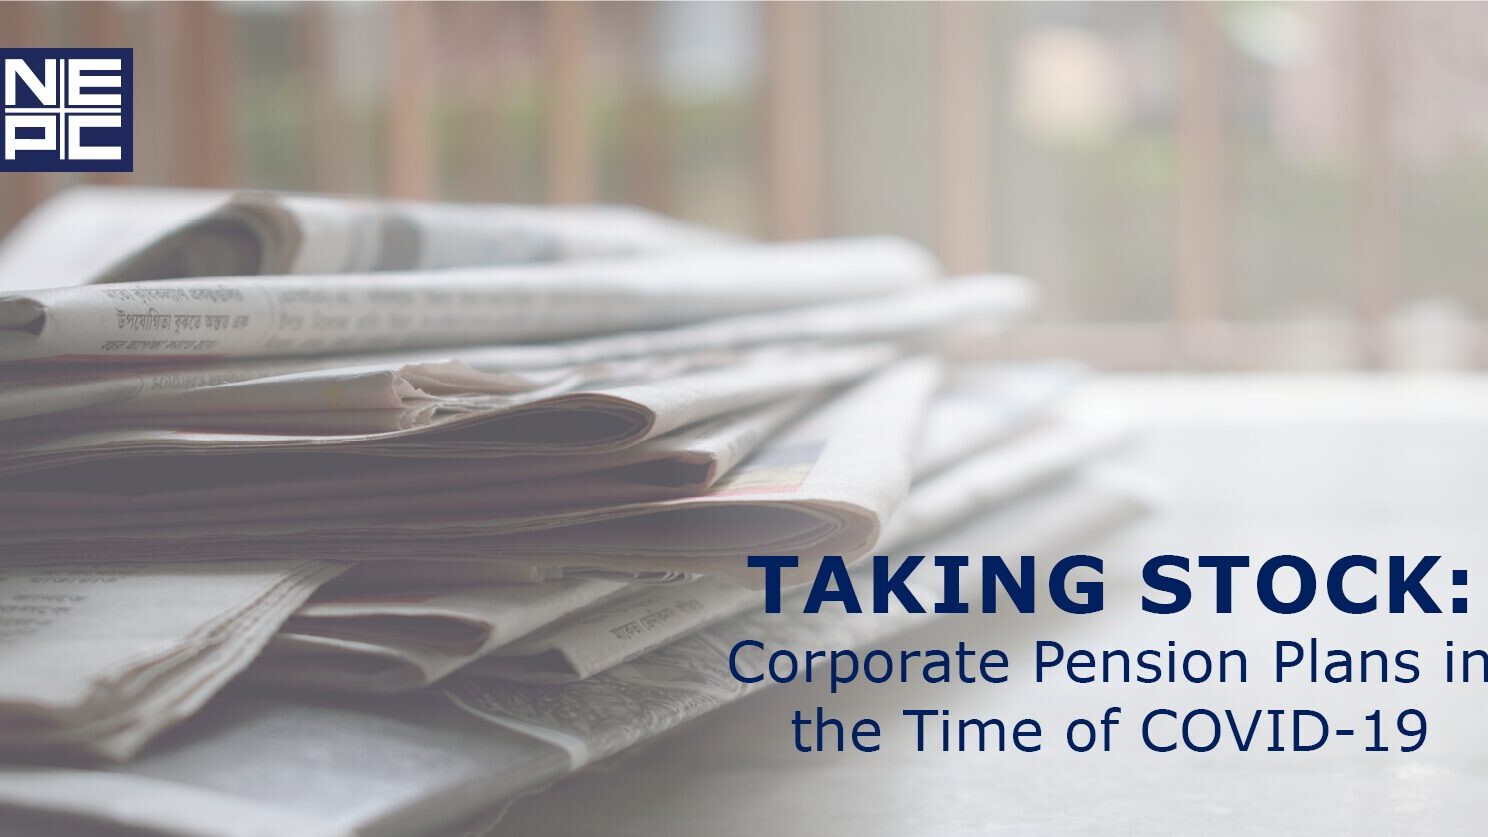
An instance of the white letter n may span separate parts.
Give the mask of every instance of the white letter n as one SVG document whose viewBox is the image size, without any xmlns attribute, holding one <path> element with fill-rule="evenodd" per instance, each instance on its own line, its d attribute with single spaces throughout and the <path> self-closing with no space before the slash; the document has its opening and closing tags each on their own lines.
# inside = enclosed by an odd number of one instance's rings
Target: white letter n
<svg viewBox="0 0 1488 837">
<path fill-rule="evenodd" d="M 57 107 L 60 79 L 56 69 L 57 59 L 44 59 L 43 64 L 44 81 L 36 76 L 29 65 L 20 59 L 8 58 L 5 62 L 5 106 L 10 107 L 18 106 L 16 80 L 21 79 L 44 107 Z"/>
</svg>

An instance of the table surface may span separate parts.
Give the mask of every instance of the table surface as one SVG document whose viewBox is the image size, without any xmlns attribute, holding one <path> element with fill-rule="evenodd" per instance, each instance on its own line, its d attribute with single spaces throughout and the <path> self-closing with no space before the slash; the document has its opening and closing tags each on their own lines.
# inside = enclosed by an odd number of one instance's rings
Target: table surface
<svg viewBox="0 0 1488 837">
<path fill-rule="evenodd" d="M 1155 647 L 1244 648 L 1252 666 L 1248 684 L 1033 684 L 1030 677 L 999 685 L 857 687 L 831 698 L 821 687 L 775 687 L 701 720 L 639 752 L 581 774 L 514 806 L 496 833 L 529 835 L 992 834 L 1108 832 L 1241 833 L 1272 831 L 1482 833 L 1481 793 L 1488 778 L 1488 684 L 1444 684 L 1441 661 L 1444 643 L 1488 648 L 1488 599 L 1471 599 L 1468 615 L 1346 615 L 1319 606 L 1288 617 L 1255 606 L 1253 573 L 1238 577 L 1236 613 L 1217 615 L 1209 605 L 1167 617 L 1140 612 L 1139 564 L 1157 554 L 1300 554 L 1319 566 L 1353 553 L 1443 556 L 1443 566 L 1470 570 L 1469 593 L 1488 583 L 1488 569 L 1480 566 L 1488 534 L 1482 494 L 1488 486 L 1488 377 L 1253 376 L 1121 376 L 1096 381 L 1077 398 L 1077 412 L 1127 415 L 1146 429 L 1122 465 L 1153 479 L 1163 492 L 1157 512 L 1116 534 L 1081 547 L 1107 559 L 1107 608 L 1102 614 L 971 615 L 941 618 L 886 647 L 944 647 L 960 641 L 1010 652 L 1014 672 L 1026 671 L 1035 639 L 1094 649 Z M 1139 718 L 1155 708 L 1313 708 L 1363 730 L 1365 712 L 1417 707 L 1430 719 L 1427 743 L 1417 753 L 1366 753 L 1363 732 L 1310 753 L 1154 753 L 1140 746 Z M 1276 641 L 1311 637 L 1325 647 L 1421 651 L 1422 678 L 1415 684 L 1276 684 L 1270 671 Z M 915 753 L 898 712 L 905 707 L 946 707 L 957 717 L 1038 717 L 1054 744 L 1037 753 Z M 791 745 L 789 719 L 794 710 L 821 705 L 839 718 L 878 717 L 898 736 L 877 753 L 798 754 Z M 1113 752 L 1072 753 L 1062 745 L 1064 723 L 1077 716 L 1096 717 L 1110 704 L 1124 707 Z M 973 525 L 967 548 L 980 551 Z"/>
</svg>

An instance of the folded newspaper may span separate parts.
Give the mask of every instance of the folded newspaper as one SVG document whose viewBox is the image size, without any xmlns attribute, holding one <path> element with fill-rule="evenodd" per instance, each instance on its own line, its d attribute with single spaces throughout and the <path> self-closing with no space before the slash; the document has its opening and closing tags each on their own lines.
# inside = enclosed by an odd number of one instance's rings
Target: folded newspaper
<svg viewBox="0 0 1488 837">
<path fill-rule="evenodd" d="M 331 586 L 290 620 L 249 675 L 265 681 L 360 691 L 400 691 L 426 685 L 475 660 L 479 671 L 541 682 L 582 679 L 731 614 L 759 599 L 755 591 L 718 579 L 701 579 L 689 584 L 626 589 L 600 597 L 557 596 L 544 585 L 450 585 L 409 591 L 399 587 L 374 596 L 362 585 Z M 989 371 L 935 397 L 913 456 L 911 492 L 892 517 L 878 550 L 890 549 L 980 509 L 992 508 L 1109 452 L 1124 435 L 1120 428 L 1060 423 L 1041 429 L 1026 429 L 1053 408 L 1057 397 L 1077 371 L 1068 366 L 1035 365 Z"/>
<path fill-rule="evenodd" d="M 28 475 L 16 488 L 0 488 L 0 508 L 18 512 L 77 513 L 175 511 L 202 508 L 248 509 L 254 506 L 337 497 L 348 498 L 420 494 L 469 487 L 516 484 L 583 487 L 585 480 L 601 481 L 616 487 L 654 486 L 691 494 L 708 488 L 774 434 L 784 424 L 821 400 L 820 394 L 812 393 L 708 419 L 612 453 L 556 456 L 531 454 L 501 457 L 495 465 L 488 457 L 437 458 L 379 457 L 360 459 L 330 455 L 281 457 L 271 454 L 223 459 L 204 456 L 156 457 L 147 468 L 126 464 L 89 465 Z"/>
<path fill-rule="evenodd" d="M 425 691 L 402 696 L 320 697 L 239 690 L 216 701 L 165 742 L 128 764 L 93 770 L 51 766 L 0 766 L 0 815 L 15 827 L 85 827 L 105 833 L 223 835 L 299 834 L 312 835 L 463 833 L 465 826 L 488 820 L 503 806 L 570 773 L 684 724 L 758 689 L 734 681 L 727 669 L 727 648 L 745 635 L 781 648 L 856 647 L 881 643 L 934 615 L 884 614 L 870 619 L 807 615 L 787 606 L 787 615 L 763 619 L 755 611 L 725 621 L 579 683 L 538 686 L 464 675 L 441 693 Z M 1140 512 L 1146 500 L 1120 484 L 1084 476 L 1047 489 L 982 517 L 963 532 L 919 542 L 914 552 L 955 554 L 970 545 L 1029 554 L 1047 554 L 1069 548 L 1091 550 L 1093 537 Z M 927 600 L 934 590 L 916 589 Z"/>
<path fill-rule="evenodd" d="M 1005 331 L 1031 308 L 1032 286 L 1011 276 L 939 281 L 936 261 L 920 247 L 891 237 L 757 245 L 629 208 L 424 204 L 321 196 L 82 188 L 54 199 L 0 246 L 0 643 L 0 831 L 92 830 L 182 834 L 406 834 L 478 824 L 501 804 L 750 692 L 722 667 L 729 638 L 749 632 L 774 644 L 875 642 L 928 616 L 759 618 L 759 578 L 741 559 L 751 553 L 796 553 L 805 560 L 786 582 L 809 578 L 814 557 L 943 548 L 934 533 L 973 519 L 977 547 L 1040 553 L 1080 544 L 1143 507 L 1128 487 L 1083 473 L 1125 439 L 1122 431 L 1050 414 L 1080 370 L 1055 363 L 945 374 L 953 347 Z"/>
<path fill-rule="evenodd" d="M 210 421 L 212 416 L 231 411 L 284 413 L 283 397 L 292 393 L 302 411 L 312 406 L 324 411 L 352 410 L 368 402 L 348 399 L 346 390 L 359 375 L 364 398 L 405 399 L 410 388 L 429 395 L 468 392 L 511 395 L 598 379 L 609 368 L 653 369 L 763 345 L 892 341 L 932 350 L 948 335 L 974 328 L 982 336 L 1004 330 L 1030 308 L 1033 295 L 1027 282 L 1011 277 L 973 277 L 927 284 L 891 294 L 760 314 L 738 315 L 686 326 L 558 342 L 496 346 L 471 346 L 409 352 L 187 363 L 115 364 L 80 369 L 75 365 L 0 366 L 0 421 L 87 409 L 73 421 L 89 416 L 154 415 Z M 364 376 L 372 368 L 385 373 L 383 390 L 370 390 Z M 317 389 L 301 385 L 304 375 L 326 385 Z"/>
<path fill-rule="evenodd" d="M 94 282 L 120 261 L 228 200 L 231 193 L 217 190 L 76 186 L 58 193 L 27 215 L 0 243 L 0 292 L 81 285 Z"/>
<path fill-rule="evenodd" d="M 572 579 L 530 584 L 465 586 L 411 585 L 389 594 L 331 593 L 305 605 L 285 623 L 273 641 L 270 655 L 257 666 L 249 679 L 303 686 L 377 692 L 408 691 L 435 682 L 465 664 L 556 621 L 598 603 L 656 589 L 671 589 L 671 585 L 635 585 L 612 581 Z"/>
<path fill-rule="evenodd" d="M 0 289 L 31 289 L 108 282 L 255 274 L 357 273 L 627 256 L 731 243 L 732 237 L 626 206 L 543 207 L 382 201 L 372 199 L 258 192 L 78 186 L 62 192 L 32 213 L 0 246 Z"/>
<path fill-rule="evenodd" d="M 68 752 L 112 759 L 128 758 L 157 733 L 192 714 L 252 660 L 281 624 L 320 585 L 343 568 L 324 561 L 280 560 L 178 565 L 79 563 L 57 567 L 0 567 L 0 703 L 0 753 Z"/>
<path fill-rule="evenodd" d="M 683 324 L 736 313 L 771 310 L 889 293 L 935 277 L 939 269 L 925 250 L 897 238 L 869 238 L 782 244 L 726 246 L 628 259 L 380 273 L 185 279 L 18 291 L 0 295 L 0 361 L 41 360 L 68 361 L 190 359 L 356 353 L 392 349 L 548 339 Z"/>
<path fill-rule="evenodd" d="M 299 376 L 282 389 L 304 391 L 309 398 L 335 397 L 377 399 L 392 388 L 386 408 L 268 412 L 246 410 L 160 416 L 67 416 L 11 423 L 0 446 L 0 474 L 47 469 L 111 459 L 190 455 L 344 453 L 368 456 L 439 457 L 596 454 L 619 451 L 701 421 L 850 382 L 883 367 L 901 353 L 894 344 L 876 343 L 850 346 L 770 346 L 678 362 L 630 362 L 589 370 L 590 379 L 578 378 L 522 393 L 505 395 L 476 392 L 468 381 L 461 390 L 444 395 L 429 381 L 436 368 L 407 366 L 398 374 L 385 369 L 366 369 L 325 379 L 317 375 Z M 397 393 L 410 378 L 428 387 L 416 393 Z M 369 392 L 359 396 L 355 390 L 364 384 Z"/>
<path fill-rule="evenodd" d="M 635 596 L 596 605 L 473 660 L 464 672 L 529 683 L 567 683 L 586 679 L 674 641 L 699 628 L 763 603 L 760 593 L 720 579 L 704 578 L 687 585 L 651 587 Z M 1121 444 L 1126 434 L 1117 427 L 1067 427 L 1053 428 L 1025 448 L 1015 444 L 1007 450 L 990 450 L 917 483 L 887 526 L 875 554 L 895 554 L 935 532 L 978 513 L 996 509 L 1100 459 Z M 265 664 L 271 664 L 275 646 L 271 644 Z"/>
<path fill-rule="evenodd" d="M 732 243 L 733 237 L 626 206 L 547 207 L 394 201 L 244 191 L 157 239 L 101 273 L 97 281 L 110 282 L 178 278 L 195 276 L 341 274 L 618 257 Z"/>
<path fill-rule="evenodd" d="M 204 553 L 221 560 L 277 555 L 349 560 L 478 560 L 610 571 L 739 572 L 736 562 L 725 560 L 745 553 L 778 551 L 859 556 L 875 545 L 881 527 L 908 489 L 910 459 L 919 422 L 940 378 L 940 363 L 924 356 L 904 360 L 877 374 L 772 439 L 744 465 L 699 495 L 585 506 L 501 507 L 509 486 L 376 498 L 328 498 L 279 504 L 246 514 L 233 508 L 97 513 L 2 513 L 8 542 L 30 562 L 67 561 L 89 543 L 108 542 L 112 559 L 128 561 L 190 560 Z M 818 379 L 818 386 L 843 379 Z"/>
</svg>

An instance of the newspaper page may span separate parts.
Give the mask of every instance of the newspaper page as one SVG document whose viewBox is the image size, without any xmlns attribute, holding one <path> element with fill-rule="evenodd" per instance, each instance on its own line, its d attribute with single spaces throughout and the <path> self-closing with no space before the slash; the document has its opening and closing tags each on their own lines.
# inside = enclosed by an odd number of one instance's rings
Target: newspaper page
<svg viewBox="0 0 1488 837">
<path fill-rule="evenodd" d="M 467 587 L 484 585 L 537 584 L 563 579 L 618 581 L 630 584 L 664 585 L 689 583 L 697 578 L 697 574 L 671 571 L 640 571 L 608 572 L 601 570 L 566 572 L 563 568 L 525 564 L 512 564 L 489 561 L 454 561 L 394 560 L 356 562 L 336 581 L 342 590 L 359 590 L 370 593 L 396 592 L 429 583 L 432 578 L 449 587 Z"/>
<path fill-rule="evenodd" d="M 477 370 L 455 359 L 434 359 L 410 363 L 358 364 L 327 357 L 322 369 L 305 369 L 303 360 L 292 365 L 303 367 L 198 387 L 180 387 L 170 390 L 157 390 L 149 398 L 132 398 L 127 402 L 101 406 L 87 412 L 55 417 L 54 421 L 86 423 L 95 420 L 105 424 L 129 416 L 192 417 L 209 423 L 216 414 L 238 412 L 271 413 L 311 413 L 400 408 L 412 400 L 464 395 L 526 396 L 560 391 L 571 384 L 599 378 L 603 370 L 629 368 L 657 374 L 665 370 L 683 371 L 686 367 L 668 358 L 656 358 L 653 364 L 643 367 L 640 362 L 597 364 L 581 369 L 543 370 L 504 372 Z"/>
<path fill-rule="evenodd" d="M 292 697 L 238 689 L 209 704 L 164 746 L 149 749 L 130 764 L 104 769 L 16 765 L 0 766 L 0 822 L 21 834 L 69 834 L 190 837 L 351 837 L 440 833 L 522 794 L 546 785 L 568 773 L 568 758 L 561 749 L 533 737 L 503 729 L 453 708 L 442 695 L 427 691 L 401 695 L 319 697 L 309 691 Z"/>
<path fill-rule="evenodd" d="M 11 421 L 4 429 L 22 436 L 43 430 L 123 428 L 221 430 L 269 430 L 279 435 L 342 436 L 411 429 L 493 415 L 570 393 L 676 379 L 690 373 L 777 360 L 783 352 L 798 349 L 805 352 L 828 348 L 817 344 L 775 345 L 734 350 L 616 360 L 539 373 L 493 373 L 476 370 L 455 359 L 391 365 L 345 365 L 175 391 L 86 410 Z M 364 416 L 386 413 L 390 417 L 367 428 Z"/>
<path fill-rule="evenodd" d="M 569 456 L 615 452 L 722 415 L 843 385 L 883 367 L 900 353 L 892 344 L 871 344 L 854 346 L 762 347 L 737 356 L 734 363 L 710 364 L 691 371 L 669 362 L 657 365 L 634 362 L 637 371 L 613 381 L 606 373 L 593 383 L 578 380 L 515 395 L 420 395 L 410 400 L 433 410 L 413 427 L 369 433 L 298 433 L 277 424 L 242 430 L 201 428 L 212 420 L 202 416 L 183 417 L 174 426 L 70 427 L 64 422 L 40 422 L 61 426 L 0 434 L 0 474 L 15 474 L 112 460 L 180 456 L 228 457 L 251 452 L 259 460 L 266 454 L 340 454 L 377 457 L 502 457 L 535 454 Z M 250 421 L 243 413 L 228 413 L 221 422 Z M 382 373 L 369 373 L 388 383 Z"/>
<path fill-rule="evenodd" d="M 761 601 L 758 593 L 721 580 L 702 579 L 690 585 L 650 591 L 637 598 L 598 607 L 522 639 L 470 664 L 464 671 L 524 682 L 543 683 L 572 682 L 590 677 Z M 1118 427 L 1065 424 L 1037 431 L 1010 444 L 996 446 L 916 482 L 886 528 L 875 553 L 892 553 L 986 510 L 999 508 L 1114 451 L 1130 435 Z"/>
<path fill-rule="evenodd" d="M 0 243 L 0 292 L 74 286 L 92 282 L 120 260 L 226 201 L 230 193 L 214 190 L 85 186 L 74 186 L 56 194 L 28 214 Z"/>
<path fill-rule="evenodd" d="M 530 683 L 565 683 L 583 680 L 674 641 L 712 623 L 741 611 L 763 599 L 759 592 L 721 579 L 704 577 L 685 585 L 655 587 L 617 601 L 586 609 L 568 619 L 495 650 L 487 656 L 475 658 L 460 672 Z"/>
<path fill-rule="evenodd" d="M 925 615 L 895 611 L 866 618 L 824 618 L 819 614 L 802 615 L 799 603 L 783 607 L 781 614 L 746 613 L 659 648 L 587 680 L 557 685 L 523 684 L 472 675 L 457 677 L 446 691 L 462 707 L 493 722 L 541 737 L 567 750 L 576 770 L 732 701 L 767 682 L 750 686 L 737 681 L 728 670 L 728 650 L 738 637 L 756 637 L 769 648 L 860 647 L 904 632 Z M 1102 487 L 1076 486 L 1049 497 L 1042 493 L 993 513 L 979 529 L 987 543 L 1026 554 L 1045 554 L 1104 530 L 1139 513 L 1142 501 L 1132 495 Z M 938 595 L 943 577 L 912 580 L 910 588 L 928 601 Z M 785 594 L 801 600 L 807 593 L 801 589 Z M 865 564 L 854 571 L 861 575 L 869 571 Z M 616 724 L 617 715 L 630 720 Z"/>
<path fill-rule="evenodd" d="M 621 257 L 740 242 L 733 237 L 627 206 L 560 207 L 382 201 L 371 199 L 258 192 L 107 186 L 72 186 L 35 209 L 0 244 L 0 289 L 35 289 L 107 282 L 257 274 L 352 273 Z"/>
<path fill-rule="evenodd" d="M 1003 332 L 1029 314 L 1038 298 L 1034 284 L 1020 277 L 994 274 L 962 277 L 920 284 L 892 293 L 759 313 L 744 314 L 652 332 L 623 332 L 560 344 L 561 359 L 548 358 L 542 365 L 553 366 L 617 357 L 630 357 L 673 352 L 692 352 L 741 346 L 808 340 L 847 342 L 889 339 L 922 344 L 926 350 L 954 344 L 958 332 L 971 330 L 984 337 Z M 510 347 L 495 351 L 509 359 L 511 348 L 535 351 L 538 347 Z M 472 365 L 486 369 L 484 360 L 471 360 Z M 492 357 L 491 362 L 501 366 L 502 361 Z"/>
<path fill-rule="evenodd" d="M 1082 366 L 1060 362 L 1034 362 L 985 367 L 974 365 L 954 370 L 946 389 L 937 395 L 928 414 L 911 464 L 915 483 L 972 454 L 1009 439 L 1044 419 L 1068 387 L 1085 373 Z M 664 572 L 607 573 L 601 568 L 576 569 L 551 566 L 500 564 L 487 561 L 386 561 L 360 563 L 338 579 L 338 586 L 356 582 L 372 590 L 394 589 L 436 578 L 451 584 L 531 583 L 559 577 L 623 578 L 655 584 L 683 583 L 695 574 Z M 692 473 L 688 460 L 647 462 L 639 479 L 649 479 L 657 473 Z M 695 436 L 685 430 L 671 437 L 680 445 Z M 687 490 L 701 490 L 713 484 L 691 486 L 684 480 L 674 483 Z M 525 457 L 502 459 L 503 471 Z M 533 462 L 555 463 L 551 457 L 531 457 Z M 311 496 L 322 493 L 309 481 Z M 699 427 L 696 437 L 712 435 Z M 433 467 L 456 468 L 454 462 Z M 643 452 L 645 444 L 630 450 Z"/>
<path fill-rule="evenodd" d="M 1031 361 L 1015 363 L 978 363 L 953 365 L 927 416 L 916 447 L 913 469 L 916 480 L 950 467 L 969 455 L 1010 440 L 1048 418 L 1058 405 L 1089 372 L 1082 364 L 1063 361 Z"/>
<path fill-rule="evenodd" d="M 280 384 L 314 373 L 349 374 L 348 370 L 382 370 L 407 381 L 413 387 L 438 392 L 520 393 L 554 385 L 582 373 L 581 368 L 533 369 L 491 368 L 476 370 L 446 351 L 443 357 L 426 352 L 383 355 L 322 356 L 310 358 L 241 360 L 216 363 L 178 363 L 111 364 L 80 367 L 43 364 L 0 366 L 0 422 L 85 410 L 71 420 L 97 415 L 177 415 L 187 410 L 209 414 L 244 409 L 256 412 L 277 410 Z M 353 408 L 335 389 L 326 389 L 314 405 L 324 410 Z"/>
<path fill-rule="evenodd" d="M 191 456 L 151 462 L 149 468 L 99 466 L 34 474 L 18 487 L 0 489 L 0 508 L 18 512 L 144 512 L 154 510 L 235 507 L 313 500 L 331 496 L 347 498 L 448 491 L 462 487 L 534 482 L 552 486 L 565 477 L 573 483 L 595 477 L 620 488 L 625 485 L 660 487 L 679 494 L 706 490 L 781 426 L 821 399 L 814 393 L 710 419 L 613 453 L 561 456 L 510 456 L 495 465 L 486 457 L 437 460 L 290 456 L 287 461 L 264 456 L 234 459 L 229 468 L 213 457 Z"/>
<path fill-rule="evenodd" d="M 430 585 L 372 595 L 358 590 L 325 589 L 290 618 L 247 675 L 249 680 L 351 691 L 386 692 L 407 691 L 433 683 L 468 662 L 546 625 L 628 591 L 630 585 L 596 580 L 556 580 L 537 584 L 488 585 L 481 587 Z"/>
<path fill-rule="evenodd" d="M 947 385 L 930 404 L 912 461 L 912 488 L 890 520 L 889 529 L 906 537 L 927 536 L 934 528 L 1000 502 L 1083 463 L 1117 438 L 1115 432 L 1063 430 L 1051 441 L 1034 431 L 1035 456 L 1020 455 L 1021 437 L 1012 444 L 996 447 L 1046 417 L 1083 371 L 1077 364 L 1042 362 L 956 369 L 947 374 Z M 569 682 L 591 676 L 746 608 L 759 597 L 752 591 L 720 580 L 702 579 L 674 590 L 660 589 L 596 608 L 532 634 L 472 663 L 466 671 L 528 682 Z M 884 541 L 879 550 L 895 545 Z"/>
<path fill-rule="evenodd" d="M 258 413 L 277 409 L 273 387 L 235 387 L 219 402 L 220 387 L 268 378 L 345 368 L 379 368 L 426 379 L 413 385 L 423 389 L 435 384 L 450 392 L 457 386 L 484 392 L 525 392 L 577 378 L 593 378 L 591 371 L 626 359 L 683 358 L 730 352 L 765 344 L 891 340 L 929 349 L 959 331 L 974 328 L 982 335 L 998 332 L 1026 313 L 1033 300 L 1028 283 L 1012 277 L 970 277 L 924 285 L 880 297 L 796 308 L 759 315 L 738 315 L 686 326 L 558 342 L 306 358 L 255 359 L 204 363 L 105 364 L 84 369 L 51 365 L 0 366 L 0 421 L 86 409 L 96 413 L 178 414 L 187 409 L 221 413 L 218 403 L 242 403 L 250 393 L 256 397 L 245 406 Z M 345 406 L 332 399 L 321 399 L 326 410 Z M 463 369 L 455 381 L 446 380 L 456 368 Z"/>
<path fill-rule="evenodd" d="M 557 207 L 419 202 L 261 192 L 240 192 L 161 235 L 96 275 L 96 281 L 111 282 L 236 275 L 342 274 L 621 257 L 739 242 L 735 237 L 626 206 L 585 206 Z"/>
<path fill-rule="evenodd" d="M 190 359 L 352 353 L 394 349 L 539 340 L 676 325 L 746 312 L 770 310 L 889 293 L 935 277 L 939 268 L 923 249 L 903 240 L 884 237 L 712 248 L 623 260 L 596 260 L 544 265 L 450 269 L 435 271 L 293 276 L 267 281 L 251 277 L 172 280 L 48 289 L 0 295 L 0 361 L 35 360 Z"/>
<path fill-rule="evenodd" d="M 590 676 L 741 610 L 759 598 L 755 591 L 706 577 L 689 584 L 655 587 L 565 613 L 519 638 L 506 631 L 506 642 L 432 647 L 428 636 L 457 636 L 457 625 L 473 619 L 469 607 L 494 607 L 515 595 L 508 586 L 443 586 L 449 597 L 419 601 L 417 609 L 404 607 L 401 591 L 354 598 L 352 610 L 334 621 L 321 605 L 310 604 L 285 626 L 257 669 L 272 672 L 278 681 L 364 691 L 419 687 L 467 662 L 472 670 L 532 682 L 566 682 Z M 1025 440 L 988 452 L 1002 437 L 988 428 L 1018 428 L 1028 421 L 1024 413 L 1045 413 L 1054 402 L 1033 395 L 1060 389 L 1070 370 L 1031 364 L 975 375 L 976 389 L 963 376 L 962 389 L 939 393 L 932 404 L 918 448 L 916 482 L 889 525 L 906 536 L 921 536 L 978 508 L 990 508 L 1096 457 L 1117 438 L 1111 433 L 1070 427 L 1041 432 Z M 377 620 L 375 631 L 346 632 L 346 616 L 364 617 L 381 606 L 406 618 Z M 947 466 L 949 450 L 959 465 L 941 478 L 920 468 Z M 429 567 L 424 578 L 440 580 L 440 567 Z M 911 526 L 893 525 L 903 517 Z"/>
<path fill-rule="evenodd" d="M 100 770 L 16 766 L 0 769 L 0 808 L 8 822 L 79 823 L 109 833 L 185 834 L 230 837 L 275 833 L 318 835 L 427 832 L 473 820 L 590 763 L 684 723 L 747 693 L 726 671 L 726 649 L 736 637 L 750 635 L 780 647 L 860 646 L 883 642 L 930 616 L 880 615 L 865 619 L 747 614 L 581 683 L 543 686 L 463 676 L 447 691 L 467 712 L 453 712 L 429 692 L 373 699 L 272 696 L 239 690 L 222 697 L 182 727 L 169 746 L 150 749 L 133 763 Z M 1033 496 L 985 517 L 966 530 L 922 545 L 915 551 L 953 553 L 969 542 L 1037 555 L 1087 543 L 1089 538 L 1140 513 L 1144 503 L 1124 488 L 1083 479 Z"/>
<path fill-rule="evenodd" d="M 187 717 L 248 664 L 279 626 L 320 585 L 342 569 L 331 562 L 285 560 L 174 565 L 81 563 L 50 567 L 0 567 L 0 711 L 0 752 L 27 757 L 62 752 L 114 759 L 128 758 L 157 733 Z"/>
<path fill-rule="evenodd" d="M 908 492 L 912 454 L 918 430 L 942 372 L 939 360 L 920 357 L 907 360 L 855 387 L 788 428 L 704 494 L 571 519 L 568 525 L 495 537 L 490 540 L 508 562 L 617 570 L 664 570 L 738 576 L 742 569 L 731 557 L 758 552 L 840 554 L 854 559 L 872 548 L 883 525 Z M 802 561 L 801 576 L 812 571 L 808 561 Z"/>
<path fill-rule="evenodd" d="M 205 551 L 220 559 L 249 558 L 269 553 L 352 560 L 487 560 L 622 572 L 739 571 L 717 559 L 760 550 L 860 556 L 876 542 L 880 528 L 909 488 L 909 462 L 920 420 L 937 384 L 939 361 L 924 356 L 902 361 L 859 384 L 783 432 L 702 495 L 596 506 L 502 509 L 476 489 L 402 497 L 373 508 L 376 498 L 334 499 L 285 504 L 270 520 L 232 508 L 123 514 L 0 513 L 8 539 L 36 562 L 68 555 L 81 544 L 108 538 L 116 560 L 189 560 Z M 692 394 L 659 386 L 657 395 L 690 406 Z"/>
<path fill-rule="evenodd" d="M 616 452 L 585 457 L 509 457 L 501 462 L 504 478 L 539 479 L 544 477 L 604 473 L 632 482 L 671 487 L 686 493 L 697 493 L 709 488 L 755 451 L 781 428 L 824 400 L 822 392 L 812 392 L 702 421 Z"/>
<path fill-rule="evenodd" d="M 935 474 L 918 485 L 911 504 L 907 501 L 883 529 L 879 551 L 892 551 L 923 538 L 927 534 L 945 529 L 982 509 L 995 508 L 1046 483 L 1065 476 L 1124 447 L 1134 436 L 1127 425 L 1071 420 L 1066 418 L 1022 435 L 1012 443 L 1000 445 Z"/>
</svg>

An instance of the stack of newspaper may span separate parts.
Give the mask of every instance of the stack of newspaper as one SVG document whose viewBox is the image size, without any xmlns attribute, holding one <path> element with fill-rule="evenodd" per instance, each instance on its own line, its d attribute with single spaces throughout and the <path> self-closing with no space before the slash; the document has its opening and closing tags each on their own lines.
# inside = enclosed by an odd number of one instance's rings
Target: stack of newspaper
<svg viewBox="0 0 1488 837">
<path fill-rule="evenodd" d="M 1138 513 L 1142 497 L 1089 467 L 1123 443 L 1123 430 L 1066 416 L 1059 403 L 1082 374 L 1072 363 L 952 363 L 954 345 L 1012 327 L 1035 301 L 1032 286 L 1012 276 L 945 278 L 921 248 L 891 237 L 759 245 L 631 209 L 407 204 L 325 197 L 93 188 L 64 193 L 31 216 L 0 248 L 0 733 L 0 816 L 17 823 L 69 822 L 162 833 L 412 833 L 476 822 L 509 800 L 745 694 L 726 668 L 726 648 L 745 634 L 774 643 L 868 643 L 903 629 L 913 616 L 763 618 L 751 554 L 800 555 L 802 581 L 825 555 L 918 554 L 971 518 L 996 537 L 985 548 L 1033 555 L 1077 543 Z"/>
</svg>

